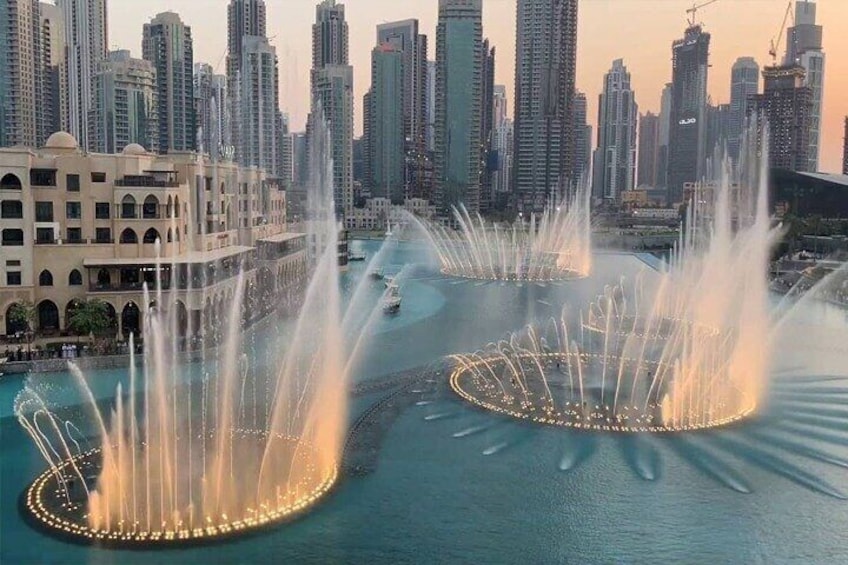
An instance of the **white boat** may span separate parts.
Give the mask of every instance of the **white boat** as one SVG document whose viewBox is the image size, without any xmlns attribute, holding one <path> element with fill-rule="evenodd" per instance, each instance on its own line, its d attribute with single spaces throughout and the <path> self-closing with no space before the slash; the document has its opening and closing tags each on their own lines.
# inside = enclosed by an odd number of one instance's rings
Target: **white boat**
<svg viewBox="0 0 848 565">
<path fill-rule="evenodd" d="M 395 276 L 387 276 L 384 278 L 384 282 L 387 289 L 394 285 L 394 286 L 398 286 L 394 283 Z"/>
<path fill-rule="evenodd" d="M 392 283 L 387 284 L 387 289 L 383 299 L 383 311 L 387 314 L 392 314 L 397 313 L 400 309 L 402 298 L 400 294 L 398 285 L 392 282 Z"/>
<path fill-rule="evenodd" d="M 375 268 L 374 270 L 370 271 L 369 275 L 372 279 L 379 280 L 383 279 L 384 278 L 384 274 L 382 269 L 380 268 Z"/>
<path fill-rule="evenodd" d="M 358 253 L 350 252 L 348 255 L 348 260 L 352 262 L 362 261 L 366 261 L 367 255 L 363 253 Z"/>
</svg>

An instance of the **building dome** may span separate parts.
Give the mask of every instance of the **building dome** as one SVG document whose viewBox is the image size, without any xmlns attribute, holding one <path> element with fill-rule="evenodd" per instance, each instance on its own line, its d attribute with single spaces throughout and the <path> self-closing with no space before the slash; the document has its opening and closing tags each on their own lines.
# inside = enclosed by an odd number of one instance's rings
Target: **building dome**
<svg viewBox="0 0 848 565">
<path fill-rule="evenodd" d="M 143 155 L 147 153 L 145 148 L 139 144 L 135 143 L 130 143 L 123 149 L 122 153 L 125 155 Z"/>
<path fill-rule="evenodd" d="M 49 136 L 45 144 L 45 148 L 54 149 L 76 149 L 79 147 L 75 138 L 67 132 L 59 131 Z"/>
</svg>

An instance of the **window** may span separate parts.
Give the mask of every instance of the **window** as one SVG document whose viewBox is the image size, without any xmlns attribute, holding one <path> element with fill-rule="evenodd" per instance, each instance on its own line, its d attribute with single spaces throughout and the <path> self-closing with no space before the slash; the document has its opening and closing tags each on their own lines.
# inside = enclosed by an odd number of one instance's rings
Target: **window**
<svg viewBox="0 0 848 565">
<path fill-rule="evenodd" d="M 133 219 L 137 217 L 136 202 L 134 198 L 130 194 L 123 197 L 121 204 L 121 218 L 126 219 Z"/>
<path fill-rule="evenodd" d="M 39 276 L 39 286 L 53 286 L 53 278 L 52 273 L 48 270 L 43 270 Z"/>
<path fill-rule="evenodd" d="M 91 182 L 100 183 L 105 183 L 106 181 L 106 173 L 104 172 L 92 172 L 91 175 Z"/>
<path fill-rule="evenodd" d="M 30 184 L 34 187 L 56 187 L 56 171 L 53 169 L 30 169 Z"/>
<path fill-rule="evenodd" d="M 54 220 L 53 211 L 53 203 L 49 201 L 38 201 L 35 204 L 36 219 L 35 217 L 36 222 L 51 222 Z"/>
<path fill-rule="evenodd" d="M 20 180 L 15 174 L 9 173 L 0 178 L 0 190 L 22 190 L 22 185 Z"/>
<path fill-rule="evenodd" d="M 148 244 L 152 244 L 156 242 L 156 240 L 160 238 L 158 231 L 153 228 L 149 228 L 145 233 L 143 237 L 143 243 Z"/>
<path fill-rule="evenodd" d="M 111 243 L 111 228 L 105 228 L 99 227 L 95 229 L 95 243 Z"/>
<path fill-rule="evenodd" d="M 159 203 L 158 199 L 154 196 L 150 195 L 151 196 L 146 197 L 143 203 L 142 208 L 142 217 L 146 219 L 155 219 L 159 217 Z"/>
<path fill-rule="evenodd" d="M 95 219 L 110 219 L 110 203 L 106 202 L 96 202 L 95 205 Z"/>
<path fill-rule="evenodd" d="M 77 174 L 66 174 L 66 187 L 67 191 L 72 192 L 80 192 L 80 176 Z"/>
<path fill-rule="evenodd" d="M 66 202 L 66 219 L 81 219 L 81 202 Z"/>
<path fill-rule="evenodd" d="M 23 230 L 19 229 L 2 229 L 2 246 L 24 246 L 24 235 Z"/>
<path fill-rule="evenodd" d="M 23 218 L 23 207 L 21 201 L 11 200 L 5 200 L 0 203 L 0 218 L 7 219 L 19 219 Z"/>
<path fill-rule="evenodd" d="M 20 267 L 21 265 L 21 261 L 19 260 L 7 260 L 6 263 L 6 267 Z"/>
<path fill-rule="evenodd" d="M 36 244 L 50 244 L 55 243 L 55 237 L 54 230 L 51 226 L 50 228 L 36 228 Z"/>
<path fill-rule="evenodd" d="M 75 269 L 70 272 L 68 282 L 69 286 L 81 286 L 83 283 L 81 274 L 79 270 Z"/>
<path fill-rule="evenodd" d="M 130 229 L 131 228 L 127 228 L 120 234 L 120 244 L 133 244 L 137 243 L 137 235 L 134 230 Z"/>
<path fill-rule="evenodd" d="M 67 228 L 67 243 L 82 243 L 82 232 L 81 228 Z"/>
<path fill-rule="evenodd" d="M 7 286 L 20 286 L 22 283 L 21 272 L 6 272 L 6 282 Z"/>
</svg>

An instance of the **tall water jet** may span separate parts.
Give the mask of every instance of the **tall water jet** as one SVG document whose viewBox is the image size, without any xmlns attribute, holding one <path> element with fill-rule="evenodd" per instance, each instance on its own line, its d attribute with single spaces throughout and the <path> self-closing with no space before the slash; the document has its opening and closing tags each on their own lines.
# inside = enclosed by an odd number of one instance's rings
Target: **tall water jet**
<svg viewBox="0 0 848 565">
<path fill-rule="evenodd" d="M 510 226 L 486 221 L 478 214 L 472 214 L 462 205 L 453 209 L 453 222 L 459 229 L 454 229 L 432 222 L 421 224 L 434 250 L 443 273 L 453 276 L 478 279 L 524 281 L 544 281 L 567 280 L 589 276 L 592 262 L 591 249 L 590 192 L 586 186 L 581 186 L 569 200 L 552 200 L 540 216 L 533 214 L 528 218 L 521 217 Z"/>
<path fill-rule="evenodd" d="M 667 268 L 654 277 L 652 292 L 647 291 L 642 276 L 631 285 L 612 286 L 577 316 L 564 312 L 560 319 L 541 322 L 473 354 L 455 356 L 457 365 L 451 377 L 451 386 L 465 400 L 487 409 L 546 424 L 610 431 L 677 431 L 716 427 L 752 415 L 762 401 L 770 354 L 767 272 L 768 255 L 779 231 L 772 229 L 767 207 L 767 142 L 760 138 L 755 122 L 746 132 L 741 159 L 734 168 L 727 159 L 722 160 L 718 182 L 700 183 L 690 196 L 680 239 Z"/>
<path fill-rule="evenodd" d="M 323 245 L 290 341 L 280 343 L 281 354 L 269 372 L 252 367 L 243 342 L 245 320 L 251 319 L 243 298 L 250 283 L 248 265 L 237 265 L 238 275 L 218 284 L 228 285 L 232 298 L 224 313 L 206 321 L 221 332 L 202 368 L 211 372 L 201 383 L 193 384 L 181 362 L 176 283 L 165 289 L 160 276 L 155 289 L 145 289 L 143 370 L 139 376 L 132 352 L 128 386 L 118 384 L 114 400 L 99 406 L 85 376 L 74 364 L 70 367 L 81 398 L 82 417 L 52 410 L 49 400 L 36 386 L 27 386 L 16 400 L 16 415 L 50 466 L 30 486 L 25 495 L 25 511 L 50 533 L 113 546 L 140 546 L 181 543 L 229 536 L 299 515 L 320 500 L 337 480 L 346 421 L 347 377 L 352 365 L 347 358 L 353 348 L 342 339 L 343 313 L 337 259 L 338 224 L 334 213 L 329 130 L 319 118 L 312 139 L 308 234 Z M 171 263 L 171 274 L 183 266 L 179 257 Z M 80 429 L 93 438 L 87 448 Z M 164 267 L 157 261 L 156 270 L 161 274 Z M 350 338 L 360 344 L 355 331 Z"/>
</svg>

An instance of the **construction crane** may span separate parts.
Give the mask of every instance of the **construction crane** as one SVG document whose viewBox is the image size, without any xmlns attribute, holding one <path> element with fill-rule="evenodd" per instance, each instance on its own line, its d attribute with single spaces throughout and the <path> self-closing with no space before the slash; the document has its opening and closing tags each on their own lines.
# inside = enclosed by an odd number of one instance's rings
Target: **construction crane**
<svg viewBox="0 0 848 565">
<path fill-rule="evenodd" d="M 790 16 L 792 9 L 793 1 L 789 0 L 786 9 L 781 27 L 776 36 L 776 38 L 771 38 L 770 45 L 769 54 L 771 57 L 773 66 L 777 66 L 777 61 L 778 51 L 786 29 L 787 22 Z M 793 18 L 793 25 L 794 23 L 794 16 Z"/>
<path fill-rule="evenodd" d="M 691 27 L 696 25 L 696 14 L 698 10 L 705 7 L 718 1 L 719 0 L 708 0 L 699 4 L 693 2 L 692 7 L 686 10 L 689 26 Z"/>
</svg>

